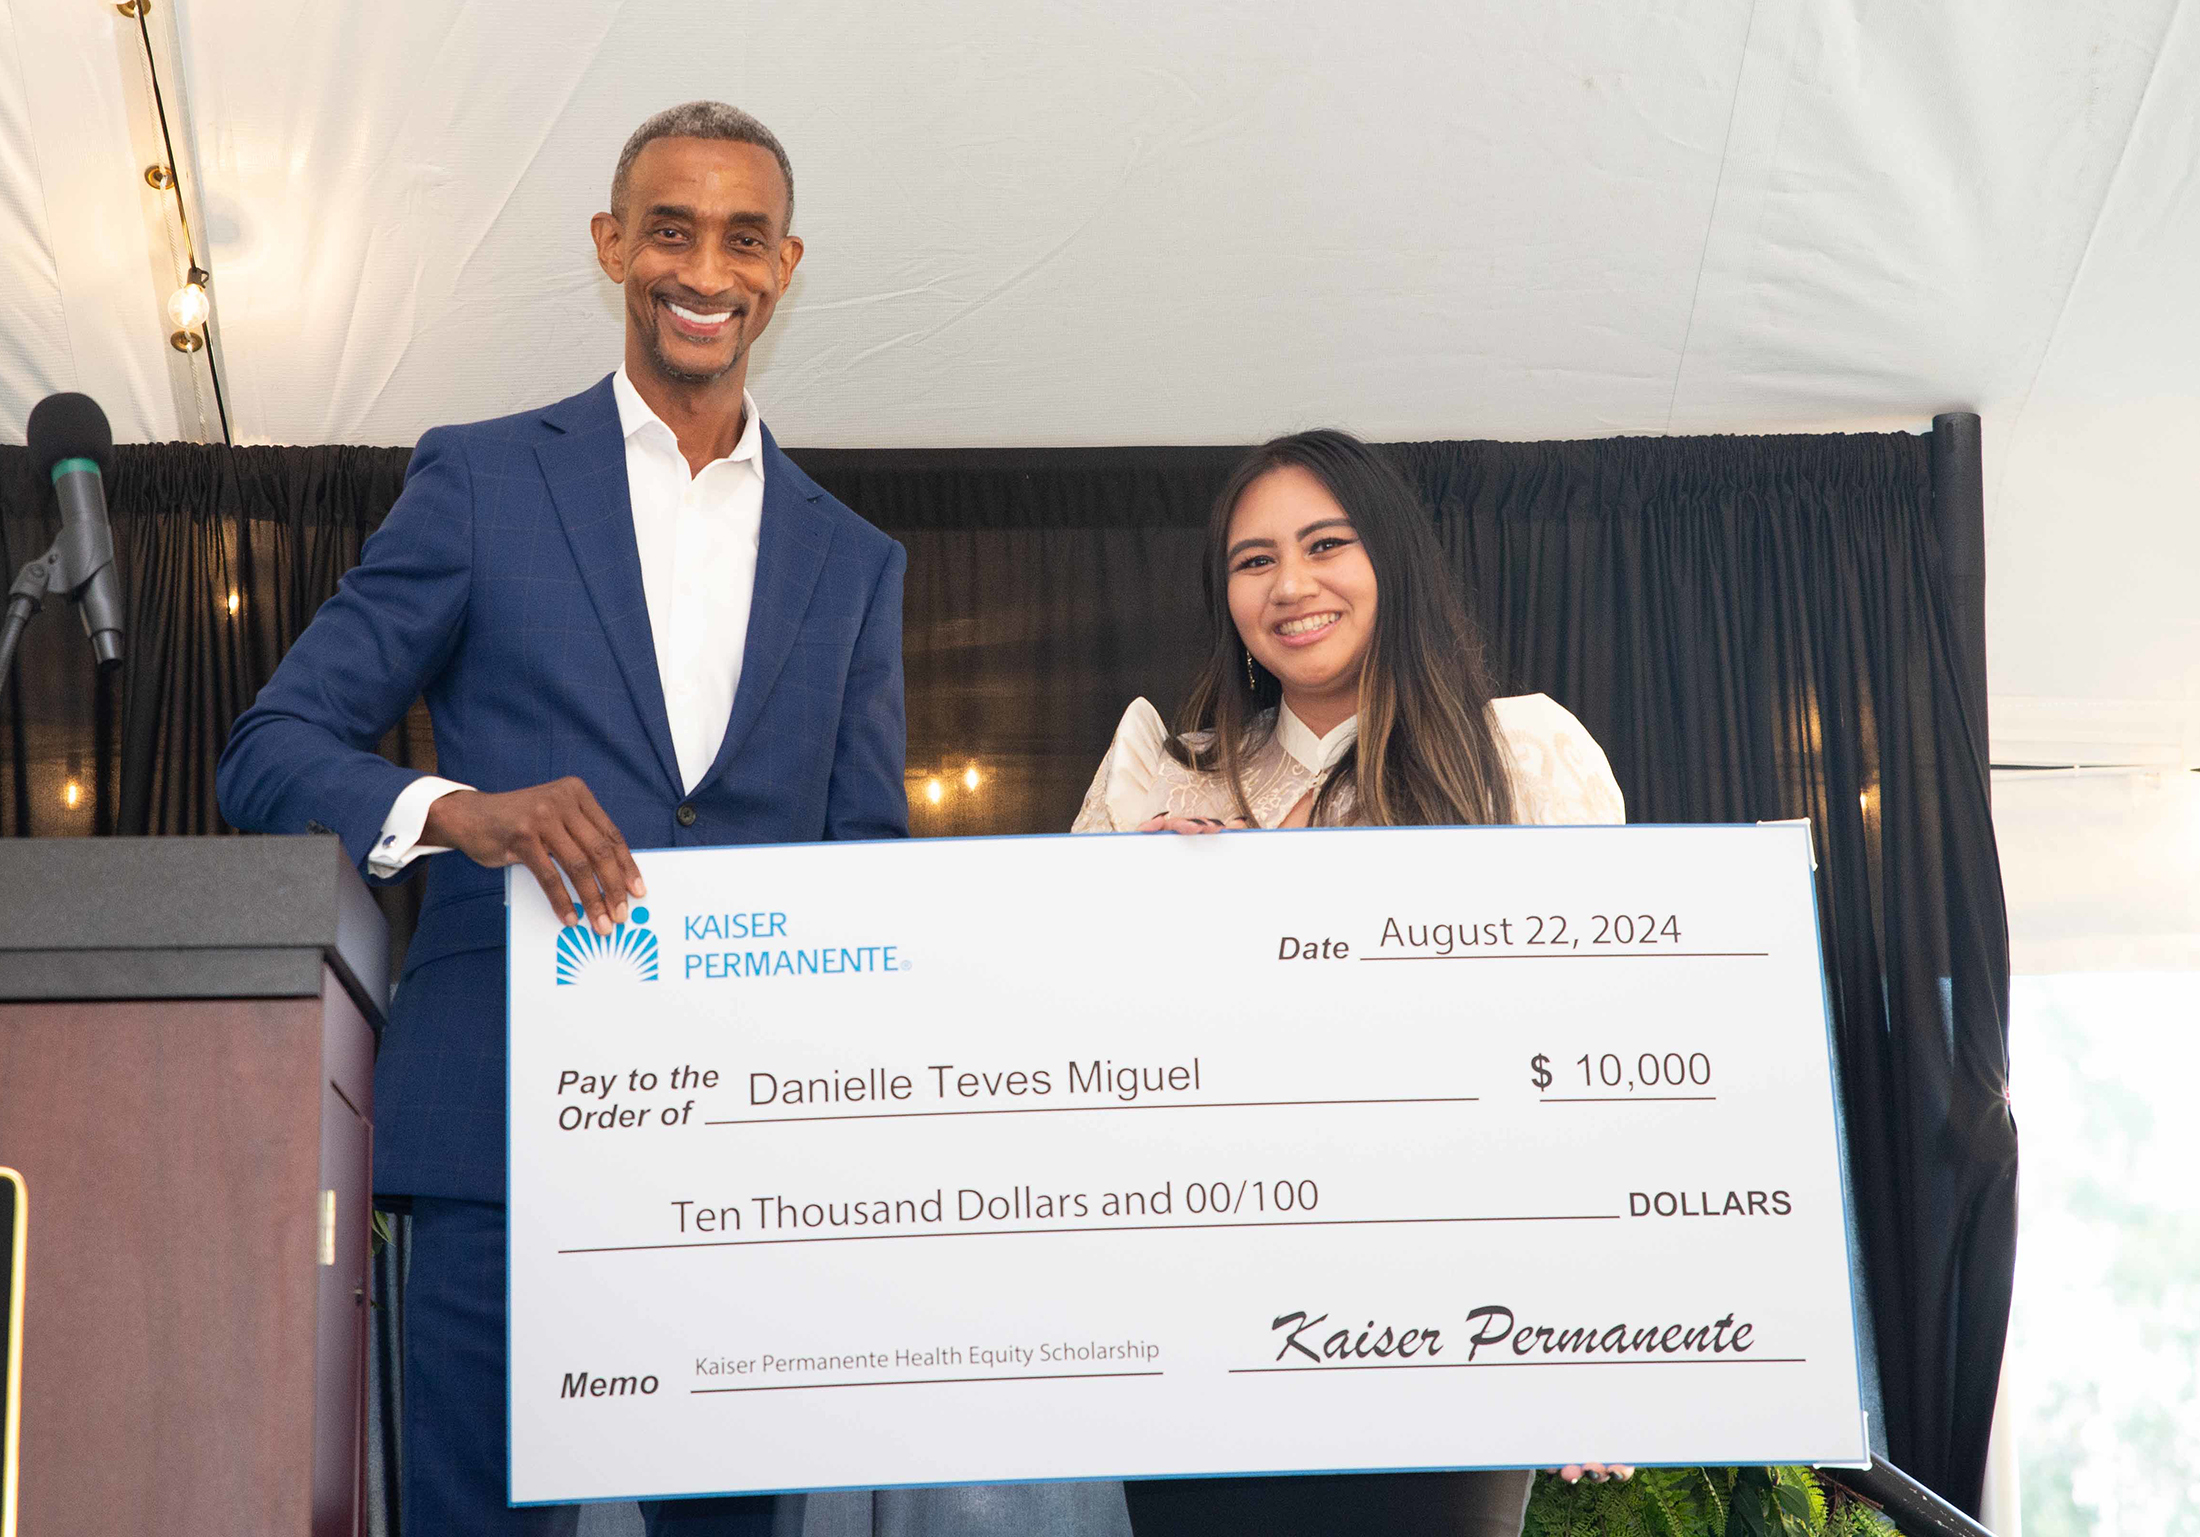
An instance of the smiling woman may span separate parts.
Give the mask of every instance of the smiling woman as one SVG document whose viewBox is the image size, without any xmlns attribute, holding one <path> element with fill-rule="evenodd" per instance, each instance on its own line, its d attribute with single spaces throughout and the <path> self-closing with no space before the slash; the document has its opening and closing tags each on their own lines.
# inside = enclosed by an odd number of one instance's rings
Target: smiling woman
<svg viewBox="0 0 2200 1537">
<path fill-rule="evenodd" d="M 1340 432 L 1316 431 L 1276 440 L 1250 454 L 1224 486 L 1209 522 L 1203 579 L 1212 641 L 1173 737 L 1143 698 L 1128 709 L 1075 822 L 1076 830 L 1216 831 L 1226 827 L 1622 822 L 1625 806 L 1601 748 L 1569 712 L 1543 694 L 1492 700 L 1478 636 L 1451 579 L 1418 496 L 1384 454 Z"/>
<path fill-rule="evenodd" d="M 1287 463 L 1260 475 L 1245 487 L 1225 532 L 1226 602 L 1248 659 L 1288 685 L 1300 719 L 1321 735 L 1355 713 L 1362 659 L 1366 656 L 1378 611 L 1375 574 L 1365 538 L 1321 480 L 1301 465 Z"/>
<path fill-rule="evenodd" d="M 1284 823 L 1351 820 L 1380 826 L 1512 821 L 1511 785 L 1489 708 L 1491 694 L 1480 643 L 1436 545 L 1426 511 L 1401 473 L 1379 452 L 1338 431 L 1314 431 L 1275 440 L 1249 455 L 1220 494 L 1209 527 L 1205 590 L 1215 644 L 1185 708 L 1185 731 L 1170 751 L 1186 767 L 1220 773 L 1249 821 L 1238 753 L 1288 716 L 1323 740 L 1352 720 L 1359 728 L 1320 787 Z M 1245 687 L 1237 685 L 1239 655 L 1244 659 Z"/>
</svg>

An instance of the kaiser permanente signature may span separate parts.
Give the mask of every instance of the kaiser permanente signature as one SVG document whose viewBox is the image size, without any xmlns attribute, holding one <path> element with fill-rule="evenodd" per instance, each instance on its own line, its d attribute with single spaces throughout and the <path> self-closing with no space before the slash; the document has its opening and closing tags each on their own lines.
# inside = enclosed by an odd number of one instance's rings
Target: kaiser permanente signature
<svg viewBox="0 0 2200 1537">
<path fill-rule="evenodd" d="M 1729 1313 L 1712 1323 L 1589 1324 L 1570 1327 L 1521 1324 L 1511 1308 L 1490 1303 L 1467 1311 L 1463 1319 L 1474 1331 L 1465 1336 L 1466 1357 L 1439 1361 L 1447 1342 L 1441 1326 L 1403 1327 L 1371 1320 L 1357 1330 L 1347 1326 L 1319 1334 L 1331 1315 L 1297 1310 L 1275 1316 L 1270 1328 L 1279 1335 L 1275 1366 L 1236 1369 L 1240 1372 L 1520 1364 L 1599 1364 L 1797 1364 L 1801 1359 L 1749 1355 L 1754 1326 Z M 1486 1348 L 1496 1360 L 1477 1359 Z"/>
</svg>

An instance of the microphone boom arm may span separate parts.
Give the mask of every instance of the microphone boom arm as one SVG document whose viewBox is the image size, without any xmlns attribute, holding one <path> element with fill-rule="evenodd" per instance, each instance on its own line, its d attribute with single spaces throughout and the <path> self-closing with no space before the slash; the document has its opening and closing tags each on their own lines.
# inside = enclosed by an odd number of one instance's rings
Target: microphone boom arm
<svg viewBox="0 0 2200 1537">
<path fill-rule="evenodd" d="M 57 549 L 50 549 L 46 553 L 27 562 L 18 573 L 10 589 L 4 622 L 0 622 L 0 688 L 4 688 L 12 672 L 13 655 L 22 632 L 30 618 L 40 611 L 50 586 L 57 561 Z"/>
<path fill-rule="evenodd" d="M 25 563 L 9 589 L 5 616 L 0 621 L 0 690 L 4 690 L 11 673 L 14 651 L 30 618 L 41 611 L 45 599 L 53 590 L 69 591 L 69 578 L 71 531 L 66 528 L 47 552 Z M 110 549 L 98 564 L 103 565 L 112 560 Z M 80 550 L 77 566 L 85 565 Z M 88 582 L 90 572 L 83 572 L 83 578 Z"/>
<path fill-rule="evenodd" d="M 0 690 L 6 686 L 17 644 L 30 618 L 40 611 L 47 596 L 57 590 L 79 604 L 98 664 L 106 668 L 121 660 L 120 614 L 110 588 L 94 585 L 94 578 L 114 565 L 112 538 L 105 517 L 85 515 L 87 495 L 96 509 L 98 467 L 88 459 L 69 459 L 56 466 L 54 480 L 63 511 L 62 529 L 47 552 L 23 565 L 10 588 L 4 620 L 0 620 Z"/>
</svg>

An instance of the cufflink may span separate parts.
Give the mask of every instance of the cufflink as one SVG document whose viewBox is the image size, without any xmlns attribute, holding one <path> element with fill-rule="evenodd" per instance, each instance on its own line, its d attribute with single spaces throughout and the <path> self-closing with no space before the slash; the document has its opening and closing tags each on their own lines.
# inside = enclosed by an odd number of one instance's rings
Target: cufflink
<svg viewBox="0 0 2200 1537">
<path fill-rule="evenodd" d="M 386 835 L 382 842 L 384 847 L 392 846 L 397 841 L 393 835 Z"/>
</svg>

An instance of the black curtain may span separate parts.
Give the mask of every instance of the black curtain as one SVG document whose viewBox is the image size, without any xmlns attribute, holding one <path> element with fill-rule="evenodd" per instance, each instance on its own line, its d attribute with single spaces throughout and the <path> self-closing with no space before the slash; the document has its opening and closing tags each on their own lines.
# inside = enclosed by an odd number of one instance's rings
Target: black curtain
<svg viewBox="0 0 2200 1537">
<path fill-rule="evenodd" d="M 363 447 L 241 448 L 193 444 L 118 445 L 106 490 L 127 607 L 125 661 L 118 675 L 95 676 L 87 642 L 64 601 L 52 597 L 23 635 L 0 713 L 0 833 L 16 836 L 226 833 L 215 802 L 213 770 L 232 724 L 350 565 L 401 489 L 409 451 Z M 33 478 L 25 449 L 0 445 L 0 560 L 8 574 L 46 548 L 59 528 L 52 495 Z M 382 746 L 394 761 L 432 770 L 435 761 L 425 705 L 418 703 Z M 417 882 L 376 893 L 403 945 L 421 895 Z"/>
<path fill-rule="evenodd" d="M 2006 1107 L 2006 935 L 1969 657 L 1979 616 L 1959 603 L 1936 516 L 1932 439 L 1886 435 L 1396 445 L 1435 513 L 1443 546 L 1485 627 L 1504 688 L 1551 693 L 1602 741 L 1638 822 L 1810 818 L 1857 1200 L 1892 1460 L 1964 1508 L 1976 1511 L 2008 1308 L 2014 1245 L 2015 1132 Z M 1140 693 L 1172 712 L 1199 650 L 1198 532 L 1234 449 L 1108 450 L 812 451 L 795 456 L 832 491 L 909 546 L 906 634 L 912 827 L 920 836 L 1065 829 L 1123 707 Z M 19 834 L 217 831 L 210 775 L 225 731 L 398 493 L 404 450 L 121 448 L 110 492 L 133 622 L 124 677 L 93 685 L 86 643 L 64 619 L 34 625 L 8 693 L 0 771 L 0 829 Z M 52 514 L 16 450 L 0 449 L 0 528 L 10 569 L 52 537 Z M 432 745 L 418 710 L 384 746 L 398 760 L 432 766 Z"/>
</svg>

